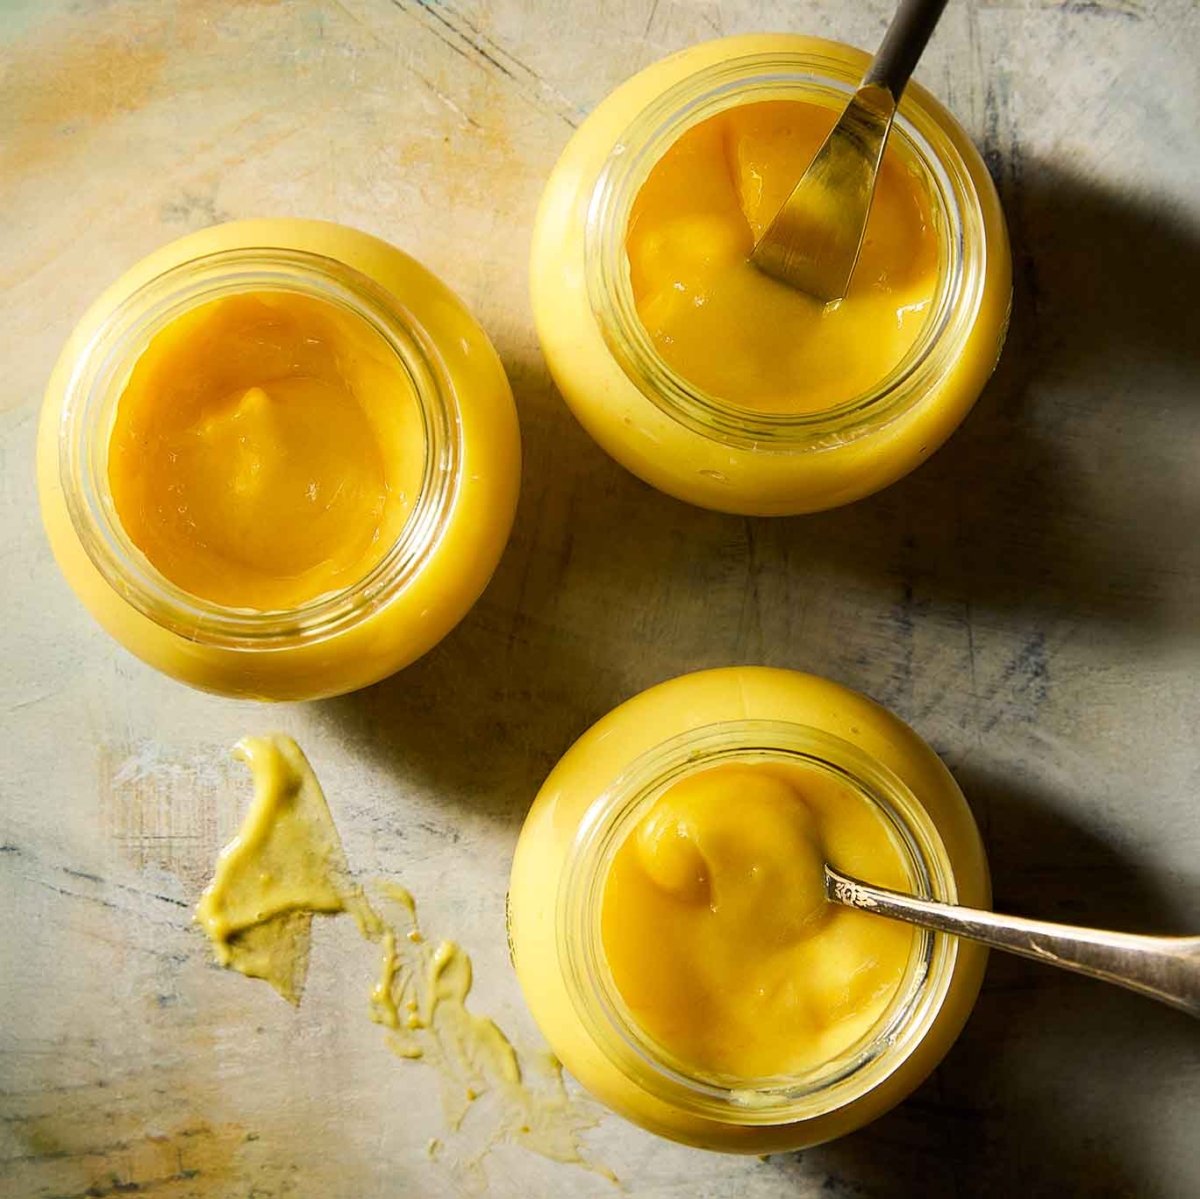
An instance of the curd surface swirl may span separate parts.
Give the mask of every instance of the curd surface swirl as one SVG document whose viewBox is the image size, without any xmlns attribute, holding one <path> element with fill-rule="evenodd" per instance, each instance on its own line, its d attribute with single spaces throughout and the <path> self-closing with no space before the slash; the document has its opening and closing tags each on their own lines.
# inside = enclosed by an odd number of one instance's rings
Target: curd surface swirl
<svg viewBox="0 0 1200 1199">
<path fill-rule="evenodd" d="M 901 985 L 914 944 L 911 927 L 830 903 L 825 898 L 823 867 L 828 857 L 846 872 L 899 891 L 913 888 L 900 845 L 879 810 L 847 784 L 812 768 L 786 763 L 720 765 L 680 779 L 658 798 L 617 852 L 605 889 L 602 939 L 615 984 L 642 1030 L 694 1073 L 746 1080 L 804 1073 L 837 1057 L 876 1026 Z"/>
<path fill-rule="evenodd" d="M 727 109 L 686 131 L 655 165 L 633 204 L 626 244 L 637 311 L 661 356 L 684 378 L 724 401 L 757 411 L 799 413 L 830 409 L 869 391 L 899 365 L 925 328 L 938 287 L 939 253 L 935 211 L 920 174 L 891 143 L 882 159 L 861 252 L 845 298 L 829 306 L 768 276 L 751 263 L 750 255 L 834 124 L 836 111 L 820 104 L 797 101 L 763 101 Z"/>
<path fill-rule="evenodd" d="M 396 540 L 420 483 L 424 459 L 423 436 L 415 393 L 399 359 L 368 323 L 319 298 L 281 291 L 239 294 L 212 301 L 180 316 L 154 337 L 135 365 L 118 403 L 107 468 L 113 500 L 125 531 L 156 568 L 179 587 L 202 598 L 237 608 L 288 609 L 364 577 Z"/>
</svg>

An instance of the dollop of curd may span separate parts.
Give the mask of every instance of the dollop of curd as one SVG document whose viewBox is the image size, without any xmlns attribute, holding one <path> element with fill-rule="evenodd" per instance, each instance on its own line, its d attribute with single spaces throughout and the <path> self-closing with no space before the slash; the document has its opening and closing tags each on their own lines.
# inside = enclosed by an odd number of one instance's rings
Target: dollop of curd
<svg viewBox="0 0 1200 1199">
<path fill-rule="evenodd" d="M 768 762 L 715 766 L 682 778 L 658 798 L 617 850 L 603 891 L 602 943 L 615 986 L 640 1029 L 688 1072 L 739 1082 L 796 1075 L 821 1067 L 854 1045 L 880 1021 L 904 980 L 915 937 L 908 926 L 825 901 L 824 862 L 865 880 L 900 890 L 913 888 L 906 857 L 881 808 L 849 785 L 810 766 Z"/>
<path fill-rule="evenodd" d="M 686 131 L 654 166 L 634 202 L 625 240 L 637 313 L 659 354 L 684 379 L 724 402 L 758 412 L 800 414 L 833 409 L 869 392 L 899 365 L 920 336 L 933 309 L 940 269 L 936 211 L 925 182 L 891 138 L 882 161 L 861 253 L 845 299 L 828 306 L 765 275 L 750 262 L 750 254 L 835 123 L 837 110 L 799 100 L 753 102 L 723 111 Z"/>
<path fill-rule="evenodd" d="M 213 300 L 182 314 L 155 335 L 136 363 L 118 401 L 109 447 L 108 472 L 113 503 L 126 534 L 159 572 L 186 592 L 220 605 L 259 610 L 289 609 L 363 579 L 394 544 L 417 494 L 424 469 L 424 439 L 414 386 L 397 354 L 364 318 L 319 298 L 287 291 L 259 291 Z"/>
</svg>

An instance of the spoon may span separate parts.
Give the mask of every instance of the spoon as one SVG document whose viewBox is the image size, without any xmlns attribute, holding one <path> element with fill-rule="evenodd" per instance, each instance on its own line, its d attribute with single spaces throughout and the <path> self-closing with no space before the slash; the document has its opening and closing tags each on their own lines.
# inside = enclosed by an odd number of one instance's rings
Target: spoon
<svg viewBox="0 0 1200 1199">
<path fill-rule="evenodd" d="M 878 887 L 843 874 L 827 864 L 825 868 L 826 894 L 831 902 L 950 934 L 1116 984 L 1168 1004 L 1200 1019 L 1200 936 L 1182 937 L 1139 935 L 1059 924 L 936 902 Z"/>
<path fill-rule="evenodd" d="M 946 0 L 902 0 L 880 46 L 853 97 L 800 180 L 752 251 L 751 261 L 765 273 L 828 304 L 845 296 L 859 254 L 883 152 L 900 97 L 945 5 Z"/>
</svg>

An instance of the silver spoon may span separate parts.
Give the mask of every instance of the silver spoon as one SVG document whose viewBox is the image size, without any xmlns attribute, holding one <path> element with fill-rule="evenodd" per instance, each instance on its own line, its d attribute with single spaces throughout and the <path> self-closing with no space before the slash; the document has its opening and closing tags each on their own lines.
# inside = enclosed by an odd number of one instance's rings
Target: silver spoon
<svg viewBox="0 0 1200 1199">
<path fill-rule="evenodd" d="M 1139 935 L 1058 924 L 930 901 L 865 883 L 825 865 L 826 894 L 832 902 L 960 937 L 1129 988 L 1200 1018 L 1200 936 L 1183 937 Z"/>
<path fill-rule="evenodd" d="M 857 91 L 808 168 L 752 251 L 751 261 L 767 274 L 826 303 L 843 298 L 859 255 L 885 144 L 900 97 L 945 5 L 946 0 L 902 0 L 880 46 Z"/>
</svg>

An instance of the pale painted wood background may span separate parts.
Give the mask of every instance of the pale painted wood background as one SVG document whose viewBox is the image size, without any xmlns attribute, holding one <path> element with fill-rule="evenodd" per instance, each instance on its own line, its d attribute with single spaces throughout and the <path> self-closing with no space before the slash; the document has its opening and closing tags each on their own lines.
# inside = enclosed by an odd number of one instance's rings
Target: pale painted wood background
<svg viewBox="0 0 1200 1199">
<path fill-rule="evenodd" d="M 477 960 L 477 1004 L 525 1042 L 536 1039 L 504 954 L 503 901 L 510 855 L 524 809 L 551 763 L 588 723 L 633 691 L 689 668 L 760 661 L 828 673 L 894 707 L 941 750 L 971 798 L 989 842 L 999 905 L 1045 916 L 1163 931 L 1200 928 L 1200 627 L 1199 162 L 1200 9 L 1190 0 L 953 0 L 919 74 L 980 142 L 1006 201 L 1018 266 L 1015 326 L 999 373 L 961 433 L 917 475 L 866 503 L 816 518 L 760 523 L 698 512 L 651 492 L 605 459 L 556 399 L 532 335 L 525 274 L 528 232 L 542 181 L 575 124 L 623 76 L 667 52 L 723 32 L 791 28 L 874 45 L 891 9 L 886 0 L 675 2 L 93 0 L 0 0 L 0 712 L 0 1192 L 7 1196 L 447 1196 L 460 1184 L 423 1151 L 438 1125 L 430 1075 L 391 1059 L 363 1012 L 373 960 L 340 925 L 320 929 L 306 1004 L 295 1014 L 265 988 L 215 969 L 188 912 L 249 791 L 226 751 L 241 732 L 286 728 L 309 749 L 359 871 L 401 878 L 419 896 L 430 931 L 460 937 Z M 495 339 L 518 395 L 528 459 L 514 539 L 490 590 L 463 626 L 419 666 L 343 701 L 269 709 L 194 694 L 143 667 L 99 633 L 59 579 L 37 522 L 32 449 L 39 394 L 61 341 L 89 299 L 129 263 L 170 237 L 228 217 L 287 213 L 349 221 L 409 249 L 460 291 Z M 609 1117 L 594 1142 L 634 1196 L 1176 1196 L 1200 1195 L 1200 1034 L 1186 1018 L 1113 990 L 1008 959 L 994 962 L 976 1016 L 938 1074 L 897 1112 L 840 1144 L 759 1162 L 674 1148 Z M 487 1167 L 495 1196 L 610 1195 L 601 1180 L 506 1150 Z"/>
</svg>

